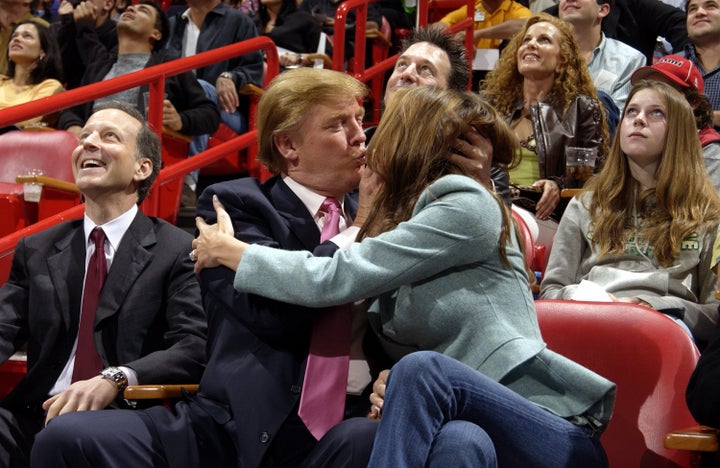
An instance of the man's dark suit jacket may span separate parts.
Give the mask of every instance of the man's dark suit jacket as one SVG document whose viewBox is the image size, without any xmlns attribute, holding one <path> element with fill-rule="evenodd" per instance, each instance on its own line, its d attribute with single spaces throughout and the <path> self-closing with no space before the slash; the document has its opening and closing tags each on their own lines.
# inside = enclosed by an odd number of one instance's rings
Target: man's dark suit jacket
<svg viewBox="0 0 720 468">
<path fill-rule="evenodd" d="M 191 249 L 192 236 L 163 221 L 147 217 L 139 211 L 119 245 L 106 279 L 96 314 L 95 343 L 105 366 L 123 365 L 136 370 L 139 383 L 180 383 L 197 382 L 202 373 L 205 361 L 206 319 L 201 305 L 200 290 L 188 254 Z M 15 251 L 10 277 L 0 290 L 0 363 L 4 361 L 26 342 L 28 347 L 28 373 L 0 405 L 12 410 L 42 404 L 69 359 L 78 329 L 86 253 L 82 219 L 67 222 L 19 241 Z"/>
<path fill-rule="evenodd" d="M 691 413 L 700 424 L 720 428 L 720 325 L 716 330 L 715 334 L 709 345 L 704 349 L 694 372 L 689 381 L 686 394 L 686 400 Z"/>
<path fill-rule="evenodd" d="M 204 303 L 208 316 L 208 364 L 197 395 L 185 409 L 180 402 L 177 411 L 188 412 L 198 440 L 201 466 L 259 467 L 271 444 L 277 443 L 284 456 L 289 457 L 305 443 L 298 434 L 309 434 L 296 414 L 303 380 L 312 320 L 321 309 L 310 309 L 236 292 L 233 287 L 234 272 L 224 267 L 203 270 L 200 275 Z M 276 176 L 262 184 L 250 177 L 212 185 L 202 193 L 197 205 L 198 214 L 212 224 L 216 219 L 211 197 L 215 193 L 232 218 L 236 237 L 246 242 L 265 245 L 287 250 L 307 250 L 319 255 L 331 255 L 338 247 L 330 241 L 320 244 L 320 231 L 308 210 L 281 179 Z M 157 424 L 169 463 L 173 465 L 173 456 L 184 458 L 183 438 L 175 438 L 171 426 L 160 420 Z M 357 213 L 357 202 L 355 197 L 345 196 L 344 211 L 352 217 Z M 166 414 L 156 414 L 158 418 L 168 418 Z M 268 284 L 268 288 L 279 286 Z"/>
</svg>

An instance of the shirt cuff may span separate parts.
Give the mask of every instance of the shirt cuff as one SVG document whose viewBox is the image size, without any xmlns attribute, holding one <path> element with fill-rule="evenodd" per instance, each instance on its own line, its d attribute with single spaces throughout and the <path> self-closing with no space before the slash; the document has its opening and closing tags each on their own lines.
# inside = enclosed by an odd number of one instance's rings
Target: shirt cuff
<svg viewBox="0 0 720 468">
<path fill-rule="evenodd" d="M 329 240 L 336 244 L 341 249 L 346 249 L 355 242 L 360 229 L 358 226 L 351 226 L 340 233 L 336 235 Z"/>
<path fill-rule="evenodd" d="M 138 385 L 138 380 L 136 372 L 132 369 L 128 367 L 122 366 L 118 366 L 118 370 L 119 369 L 125 374 L 127 379 L 128 385 Z"/>
</svg>

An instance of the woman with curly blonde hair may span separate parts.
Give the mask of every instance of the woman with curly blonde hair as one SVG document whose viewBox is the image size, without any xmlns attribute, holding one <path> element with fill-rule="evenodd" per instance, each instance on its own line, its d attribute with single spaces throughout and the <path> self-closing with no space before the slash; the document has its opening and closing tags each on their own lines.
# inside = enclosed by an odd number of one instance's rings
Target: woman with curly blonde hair
<svg viewBox="0 0 720 468">
<path fill-rule="evenodd" d="M 603 287 L 612 300 L 641 304 L 669 315 L 691 331 L 696 340 L 702 343 L 710 338 L 718 318 L 718 302 L 714 298 L 716 275 L 711 271 L 712 249 L 720 218 L 720 199 L 706 172 L 692 109 L 683 95 L 664 82 L 642 80 L 632 87 L 616 136 L 603 170 L 589 181 L 580 197 L 571 201 L 560 224 L 541 289 L 541 297 L 551 299 L 583 299 L 583 288 L 577 287 L 584 279 Z"/>
<path fill-rule="evenodd" d="M 565 174 L 565 148 L 569 146 L 597 148 L 596 168 L 600 167 L 606 153 L 608 131 L 601 105 L 593 82 L 569 24 L 555 17 L 545 14 L 538 14 L 528 19 L 524 27 L 505 48 L 495 69 L 489 73 L 482 87 L 482 92 L 506 119 L 521 142 L 522 160 L 518 167 L 510 171 L 511 182 L 521 186 L 531 186 L 537 190 L 539 199 L 534 207 L 528 207 L 539 220 L 546 220 L 552 214 L 561 215 L 560 191 L 566 187 Z"/>
</svg>

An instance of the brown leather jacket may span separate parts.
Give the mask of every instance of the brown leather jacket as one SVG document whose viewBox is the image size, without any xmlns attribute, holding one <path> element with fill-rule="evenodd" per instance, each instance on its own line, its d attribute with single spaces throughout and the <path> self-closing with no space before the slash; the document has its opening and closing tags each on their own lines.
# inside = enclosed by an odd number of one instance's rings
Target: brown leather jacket
<svg viewBox="0 0 720 468">
<path fill-rule="evenodd" d="M 565 187 L 565 147 L 569 146 L 588 147 L 596 147 L 598 156 L 596 162 L 595 173 L 601 169 L 606 156 L 604 150 L 605 146 L 602 128 L 603 115 L 599 101 L 586 95 L 577 95 L 563 116 L 559 115 L 562 110 L 553 108 L 549 103 L 540 102 L 530 107 L 531 119 L 537 146 L 537 153 L 539 164 L 539 171 L 541 178 L 555 181 L 561 190 Z M 509 118 L 508 123 L 521 111 L 523 104 L 520 100 Z"/>
</svg>

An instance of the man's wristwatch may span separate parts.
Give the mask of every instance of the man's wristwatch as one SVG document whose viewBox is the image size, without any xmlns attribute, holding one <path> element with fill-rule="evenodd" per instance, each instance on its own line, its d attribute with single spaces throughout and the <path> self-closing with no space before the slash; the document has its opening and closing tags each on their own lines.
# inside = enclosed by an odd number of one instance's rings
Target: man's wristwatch
<svg viewBox="0 0 720 468">
<path fill-rule="evenodd" d="M 100 371 L 102 378 L 110 380 L 117 385 L 118 395 L 121 398 L 128 384 L 128 380 L 126 374 L 120 369 L 116 367 L 109 367 Z"/>
<path fill-rule="evenodd" d="M 232 73 L 230 72 L 224 71 L 226 72 L 222 72 L 219 76 L 221 78 L 225 78 L 230 80 L 234 82 L 234 78 Z"/>
</svg>

